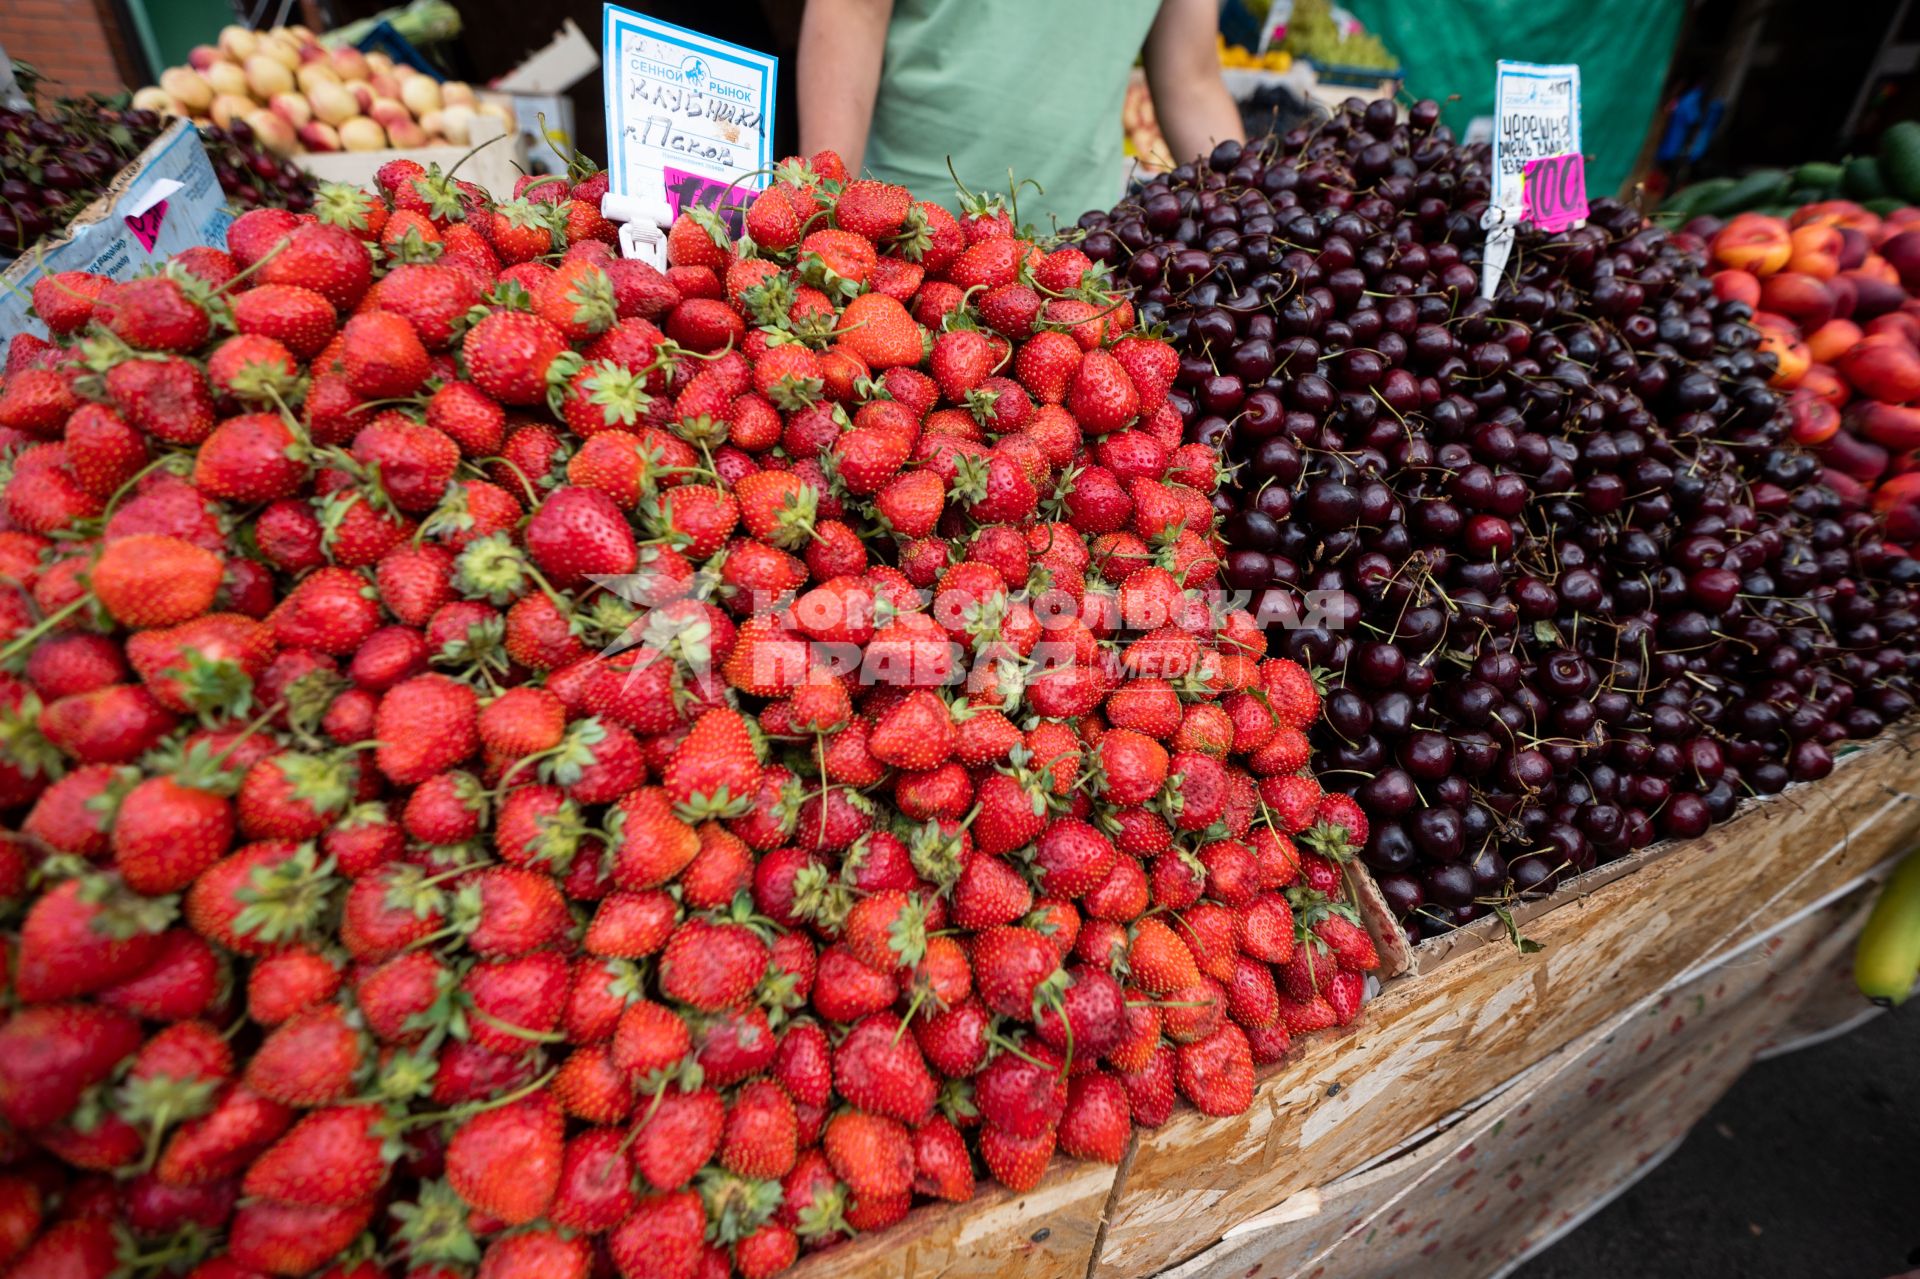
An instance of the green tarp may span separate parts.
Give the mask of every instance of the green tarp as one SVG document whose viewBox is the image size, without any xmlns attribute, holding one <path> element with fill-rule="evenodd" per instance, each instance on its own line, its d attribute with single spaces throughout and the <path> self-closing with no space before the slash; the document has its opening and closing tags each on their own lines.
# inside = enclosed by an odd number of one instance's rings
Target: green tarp
<svg viewBox="0 0 1920 1279">
<path fill-rule="evenodd" d="M 1581 69 L 1583 150 L 1591 157 L 1587 187 L 1594 195 L 1614 193 L 1629 175 L 1656 112 L 1685 5 L 1680 0 L 1473 0 L 1444 6 L 1428 0 L 1345 0 L 1345 4 L 1401 61 L 1408 93 L 1441 101 L 1444 121 L 1461 134 L 1471 119 L 1492 113 L 1496 61 L 1503 59 L 1543 63 L 1578 63 Z"/>
</svg>

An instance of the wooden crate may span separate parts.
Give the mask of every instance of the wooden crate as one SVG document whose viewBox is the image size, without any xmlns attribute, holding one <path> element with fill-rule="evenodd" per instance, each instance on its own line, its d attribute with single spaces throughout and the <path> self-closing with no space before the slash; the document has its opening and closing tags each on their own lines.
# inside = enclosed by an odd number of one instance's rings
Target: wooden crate
<svg viewBox="0 0 1920 1279">
<path fill-rule="evenodd" d="M 809 1259 L 793 1272 L 800 1279 L 925 1279 L 1017 1274 L 1026 1279 L 1130 1279 L 1154 1274 L 1212 1247 L 1234 1225 L 1359 1168 L 1513 1078 L 1569 1042 L 1631 1018 L 1667 984 L 1830 894 L 1920 835 L 1920 804 L 1907 788 L 1920 782 L 1912 730 L 1889 734 L 1842 758 L 1830 778 L 1763 801 L 1697 840 L 1650 851 L 1607 882 L 1576 881 L 1525 919 L 1525 934 L 1543 946 L 1530 955 L 1491 941 L 1459 946 L 1385 985 L 1356 1026 L 1311 1037 L 1262 1077 L 1248 1113 L 1218 1120 L 1183 1107 L 1160 1129 L 1138 1133 L 1119 1168 L 1059 1160 L 1032 1193 L 985 1192 L 969 1204 L 920 1209 L 898 1228 Z"/>
</svg>

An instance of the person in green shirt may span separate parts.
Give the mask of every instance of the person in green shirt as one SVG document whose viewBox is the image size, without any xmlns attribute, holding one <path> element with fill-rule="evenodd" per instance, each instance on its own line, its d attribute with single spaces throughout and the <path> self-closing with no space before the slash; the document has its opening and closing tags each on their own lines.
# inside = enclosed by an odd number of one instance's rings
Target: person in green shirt
<svg viewBox="0 0 1920 1279">
<path fill-rule="evenodd" d="M 958 207 L 947 163 L 970 191 L 1007 192 L 1010 168 L 1015 182 L 1034 181 L 1018 193 L 1019 218 L 1041 229 L 1070 226 L 1089 209 L 1107 209 L 1122 195 L 1126 170 L 1121 108 L 1136 54 L 1143 64 L 1160 126 L 1176 161 L 1204 156 L 1220 140 L 1244 140 L 1238 110 L 1222 83 L 1216 45 L 1217 0 L 807 0 L 800 35 L 797 82 L 801 150 L 836 150 L 850 169 L 909 187 L 916 196 Z"/>
</svg>

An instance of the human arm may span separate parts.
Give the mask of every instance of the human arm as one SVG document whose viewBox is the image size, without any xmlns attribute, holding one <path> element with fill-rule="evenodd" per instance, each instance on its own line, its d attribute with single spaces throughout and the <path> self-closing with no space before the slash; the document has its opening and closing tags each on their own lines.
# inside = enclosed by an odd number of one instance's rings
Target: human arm
<svg viewBox="0 0 1920 1279">
<path fill-rule="evenodd" d="M 1183 163 L 1206 155 L 1217 142 L 1230 139 L 1244 142 L 1244 130 L 1237 107 L 1222 81 L 1215 37 L 1218 18 L 1217 0 L 1163 0 L 1146 38 L 1142 60 L 1157 119 L 1175 161 Z"/>
<path fill-rule="evenodd" d="M 808 156 L 826 148 L 837 152 L 853 175 L 861 170 L 881 72 L 892 0 L 808 0 L 803 14 L 798 50 L 797 90 L 801 151 Z"/>
</svg>

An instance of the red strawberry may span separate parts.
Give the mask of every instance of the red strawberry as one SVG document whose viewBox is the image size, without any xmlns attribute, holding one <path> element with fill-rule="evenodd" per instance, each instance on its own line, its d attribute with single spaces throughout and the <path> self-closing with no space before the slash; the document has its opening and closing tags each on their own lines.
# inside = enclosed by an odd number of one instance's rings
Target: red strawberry
<svg viewBox="0 0 1920 1279">
<path fill-rule="evenodd" d="M 994 371 L 996 361 L 993 349 L 986 336 L 976 330 L 956 329 L 941 334 L 934 340 L 929 366 L 944 398 L 952 403 L 959 403 Z"/>
<path fill-rule="evenodd" d="M 412 513 L 428 512 L 441 503 L 461 455 L 457 443 L 433 427 L 414 422 L 396 413 L 383 413 L 356 433 L 352 450 L 353 459 L 370 468 L 377 468 L 381 488 L 399 510 Z M 355 323 L 372 316 L 356 317 Z"/>
<path fill-rule="evenodd" d="M 205 309 L 191 298 L 186 288 L 178 281 L 166 276 L 150 276 L 112 285 L 101 293 L 95 307 L 95 318 L 127 344 L 139 350 L 186 354 L 203 346 L 211 332 L 211 321 Z"/>
<path fill-rule="evenodd" d="M 1056 1131 L 1051 1127 L 1032 1137 L 1018 1137 L 989 1124 L 982 1129 L 979 1140 L 981 1155 L 995 1179 L 1010 1190 L 1020 1193 L 1031 1189 L 1037 1185 L 1043 1175 L 1056 1143 Z"/>
<path fill-rule="evenodd" d="M 474 383 L 496 401 L 513 406 L 536 405 L 546 398 L 549 368 L 567 347 L 566 336 L 546 320 L 526 312 L 496 311 L 473 326 L 464 339 L 462 352 Z"/>
<path fill-rule="evenodd" d="M 860 1198 L 885 1199 L 910 1192 L 914 1176 L 914 1158 L 910 1133 L 895 1120 L 851 1110 L 841 1112 L 828 1121 L 822 1145 L 831 1168 Z"/>
<path fill-rule="evenodd" d="M 446 1146 L 446 1167 L 449 1184 L 468 1204 L 509 1225 L 523 1224 L 544 1215 L 554 1198 L 560 1182 L 563 1152 L 563 1120 L 552 1097 L 538 1093 L 475 1115 L 456 1128 Z"/>
<path fill-rule="evenodd" d="M 674 803 L 676 814 L 689 823 L 744 814 L 750 807 L 759 782 L 759 762 L 744 717 L 730 709 L 714 709 L 701 716 L 672 755 L 663 776 L 663 786 Z"/>
<path fill-rule="evenodd" d="M 293 228 L 278 251 L 259 267 L 259 284 L 299 286 L 319 294 L 340 310 L 349 310 L 358 304 L 372 283 L 372 260 L 368 248 L 358 236 L 340 227 L 311 222 Z"/>
<path fill-rule="evenodd" d="M 58 1276 L 62 1279 L 107 1279 L 116 1273 L 119 1263 L 114 1223 L 107 1216 L 84 1216 L 58 1221 L 24 1248 L 10 1272 L 22 1276 Z"/>
<path fill-rule="evenodd" d="M 952 1202 L 965 1202 L 972 1197 L 974 1186 L 972 1164 L 961 1134 L 946 1117 L 937 1114 L 914 1131 L 912 1139 L 915 1165 L 914 1192 Z"/>
<path fill-rule="evenodd" d="M 922 331 L 904 306 L 897 300 L 882 293 L 867 293 L 851 300 L 840 317 L 837 329 L 843 343 L 859 354 L 872 369 L 885 370 L 910 367 L 919 363 L 924 351 Z"/>
<path fill-rule="evenodd" d="M 1152 1044 L 1139 1069 L 1121 1074 L 1121 1081 L 1127 1092 L 1130 1110 L 1135 1123 L 1144 1127 L 1157 1127 L 1169 1117 L 1176 1100 L 1176 1064 L 1175 1048 L 1165 1043 Z"/>
<path fill-rule="evenodd" d="M 213 397 L 199 368 L 183 359 L 124 359 L 105 374 L 109 394 L 129 424 L 169 444 L 200 444 L 213 429 Z"/>
<path fill-rule="evenodd" d="M 895 1119 L 912 1127 L 925 1122 L 933 1110 L 937 1089 L 913 1038 L 902 1035 L 899 1021 L 889 1013 L 876 1013 L 859 1022 L 833 1052 L 834 1083 L 841 1096 L 868 1113 Z"/>
<path fill-rule="evenodd" d="M 30 1129 L 58 1122 L 71 1112 L 86 1089 L 106 1079 L 123 1058 L 134 1052 L 142 1040 L 138 1021 L 127 1014 L 85 1004 L 52 1004 L 18 1011 L 0 1027 L 0 1114 L 16 1127 Z"/>
<path fill-rule="evenodd" d="M 352 1090 L 353 1078 L 363 1059 L 363 1047 L 359 1034 L 336 1005 L 321 1005 L 288 1020 L 269 1034 L 248 1064 L 244 1078 L 249 1088 L 260 1095 L 288 1105 L 307 1106 L 344 1099 Z"/>
<path fill-rule="evenodd" d="M 1305 1000 L 1299 1000 L 1284 994 L 1280 998 L 1280 1010 L 1277 1024 L 1295 1038 L 1334 1026 L 1338 1023 L 1338 1014 L 1326 999 L 1317 995 Z"/>
<path fill-rule="evenodd" d="M 1325 1001 L 1333 1009 L 1336 1025 L 1349 1025 L 1358 1015 L 1365 995 L 1365 979 L 1359 972 L 1344 970 L 1333 976 L 1325 989 Z"/>
<path fill-rule="evenodd" d="M 765 249 L 780 252 L 793 248 L 799 242 L 804 221 L 811 213 L 811 202 L 804 197 L 796 198 L 793 189 L 783 183 L 774 183 L 759 193 L 750 204 L 745 215 L 745 231 L 754 243 Z"/>
<path fill-rule="evenodd" d="M 839 194 L 834 203 L 834 218 L 837 226 L 877 242 L 897 235 L 905 221 L 912 204 L 911 195 L 905 188 L 872 180 L 860 180 L 848 184 Z"/>
<path fill-rule="evenodd" d="M 1273 658 L 1261 663 L 1260 674 L 1274 712 L 1284 724 L 1305 730 L 1319 717 L 1320 695 L 1310 674 L 1296 662 L 1280 658 Z"/>
<path fill-rule="evenodd" d="M 878 719 L 868 737 L 868 748 L 875 758 L 894 767 L 913 770 L 929 769 L 949 758 L 958 742 L 958 731 L 953 724 L 947 705 L 937 694 L 925 689 L 915 689 Z"/>
<path fill-rule="evenodd" d="M 1100 1071 L 1073 1077 L 1069 1082 L 1068 1095 L 1059 1126 L 1059 1145 L 1064 1152 L 1075 1157 L 1117 1164 L 1123 1156 L 1133 1127 L 1126 1090 L 1117 1077 Z"/>
<path fill-rule="evenodd" d="M 1147 917 L 1137 921 L 1129 959 L 1133 980 L 1144 989 L 1156 994 L 1164 994 L 1198 984 L 1200 973 L 1190 949 L 1185 941 L 1157 917 Z"/>
<path fill-rule="evenodd" d="M 702 1269 L 707 1219 L 700 1195 L 688 1190 L 642 1198 L 623 1222 L 608 1236 L 607 1247 L 623 1279 L 698 1279 L 706 1273 Z"/>
<path fill-rule="evenodd" d="M 1114 864 L 1116 853 L 1113 844 L 1090 824 L 1075 818 L 1064 818 L 1051 823 L 1034 844 L 1034 861 L 1039 889 L 1049 896 L 1072 899 L 1079 897 L 1104 881 Z"/>
<path fill-rule="evenodd" d="M 0 427 L 43 438 L 57 437 L 69 415 L 82 403 L 73 391 L 69 377 L 65 373 L 49 369 L 27 368 L 10 375 L 0 387 Z"/>
<path fill-rule="evenodd" d="M 342 985 L 343 975 L 334 962 L 310 947 L 296 945 L 256 961 L 247 979 L 247 1012 L 252 1020 L 264 1026 L 275 1026 L 333 996 Z"/>
<path fill-rule="evenodd" d="M 149 534 L 137 534 L 111 541 L 91 569 L 94 593 L 115 620 L 135 630 L 183 623 L 208 611 L 217 595 L 223 571 L 219 556 L 178 538 Z"/>
<path fill-rule="evenodd" d="M 78 332 L 91 321 L 96 300 L 112 282 L 106 277 L 88 271 L 61 271 L 47 274 L 35 281 L 32 290 L 32 302 L 35 313 L 55 336 Z"/>
<path fill-rule="evenodd" d="M 724 268 L 730 256 L 731 242 L 724 225 L 710 209 L 690 207 L 681 213 L 670 227 L 667 239 L 667 261 L 674 266 L 705 266 L 718 269 Z"/>
<path fill-rule="evenodd" d="M 161 933 L 172 919 L 175 904 L 169 899 L 150 899 L 131 892 L 115 878 L 89 874 L 57 885 L 34 902 L 20 927 L 20 948 L 13 980 L 14 991 L 23 1002 L 42 1003 L 84 995 L 118 983 L 138 973 L 158 955 Z"/>
<path fill-rule="evenodd" d="M 768 955 L 766 944 L 745 925 L 726 923 L 715 924 L 696 919 L 687 921 L 670 939 L 660 961 L 659 973 L 662 991 L 670 997 L 708 1012 L 737 1006 L 748 997 L 765 972 Z"/>
<path fill-rule="evenodd" d="M 975 936 L 972 948 L 975 988 L 988 1007 L 1004 1015 L 1027 1021 L 1036 1016 L 1043 1006 L 1056 1001 L 1066 982 L 1059 969 L 1059 954 L 1041 933 L 1028 928 L 990 927 Z"/>
<path fill-rule="evenodd" d="M 658 1190 L 673 1190 L 685 1185 L 714 1154 L 725 1134 L 726 1105 L 711 1087 L 686 1092 L 677 1086 L 656 1086 L 658 1097 L 650 1102 L 634 1130 L 633 1163 L 647 1183 Z"/>
<path fill-rule="evenodd" d="M 243 335 L 256 335 L 277 340 L 296 357 L 305 360 L 316 356 L 336 334 L 336 313 L 334 303 L 317 291 L 291 284 L 261 284 L 231 297 L 230 304 L 236 330 Z"/>
<path fill-rule="evenodd" d="M 210 496 L 246 503 L 267 502 L 299 493 L 309 474 L 302 446 L 278 413 L 250 413 L 223 420 L 202 445 L 194 461 L 193 486 Z"/>
<path fill-rule="evenodd" d="M 988 1125 L 1014 1137 L 1030 1139 L 1052 1131 L 1059 1121 L 1067 1101 L 1068 1093 L 1063 1057 L 1030 1037 L 1020 1045 L 1021 1052 L 1001 1051 L 974 1079 L 974 1101 Z"/>
<path fill-rule="evenodd" d="M 1242 910 L 1240 926 L 1241 947 L 1247 954 L 1265 962 L 1284 965 L 1292 958 L 1295 946 L 1293 913 L 1285 899 L 1276 893 L 1265 893 L 1256 898 Z"/>
<path fill-rule="evenodd" d="M 741 1176 L 758 1179 L 783 1177 L 792 1167 L 797 1153 L 797 1125 L 791 1100 L 778 1084 L 763 1080 L 744 1085 L 732 1101 L 717 1158 L 720 1164 Z"/>
<path fill-rule="evenodd" d="M 523 1233 L 497 1237 L 489 1243 L 477 1273 L 483 1279 L 587 1279 L 594 1262 L 593 1248 L 587 1239 L 553 1230 L 535 1229 Z"/>
<path fill-rule="evenodd" d="M 412 678 L 389 690 L 380 701 L 376 731 L 381 744 L 375 756 L 380 771 L 397 784 L 416 784 L 459 763 L 472 754 L 478 744 L 476 696 L 469 687 L 437 674 Z"/>
<path fill-rule="evenodd" d="M 947 488 L 939 475 L 929 470 L 908 471 L 889 481 L 874 498 L 874 506 L 877 513 L 887 521 L 892 531 L 906 538 L 923 537 L 932 532 L 941 514 Z"/>
<path fill-rule="evenodd" d="M 1312 925 L 1312 932 L 1325 944 L 1335 960 L 1341 967 L 1357 973 L 1370 972 L 1379 966 L 1379 957 L 1374 942 L 1364 927 L 1349 919 L 1337 914 L 1329 914 Z"/>
<path fill-rule="evenodd" d="M 1023 877 L 1006 861 L 982 852 L 965 859 L 953 892 L 954 922 L 964 928 L 975 931 L 996 925 L 1010 923 L 1024 915 L 1032 904 L 1032 891 Z"/>
<path fill-rule="evenodd" d="M 563 263 L 534 293 L 533 310 L 574 342 L 583 341 L 610 328 L 617 318 L 614 284 L 607 271 L 593 262 L 575 259 Z"/>
<path fill-rule="evenodd" d="M 241 1186 L 244 1194 L 283 1203 L 314 1207 L 343 1207 L 363 1201 L 379 1190 L 387 1178 L 389 1156 L 382 1151 L 388 1133 L 378 1106 L 338 1106 L 314 1111 L 301 1120 L 251 1165 Z"/>
<path fill-rule="evenodd" d="M 1179 1046 L 1177 1053 L 1177 1072 L 1179 1088 L 1202 1113 L 1219 1116 L 1240 1115 L 1251 1104 L 1254 1080 L 1251 1053 L 1245 1036 L 1238 1026 L 1226 1021 L 1205 1038 Z"/>
<path fill-rule="evenodd" d="M 1141 410 L 1141 398 L 1126 369 L 1116 357 L 1097 348 L 1086 353 L 1077 368 L 1069 387 L 1066 404 L 1088 435 L 1101 435 L 1121 430 L 1133 422 Z"/>
<path fill-rule="evenodd" d="M 785 548 L 798 548 L 806 539 L 815 521 L 819 498 L 818 491 L 787 471 L 760 471 L 745 477 L 735 486 L 734 495 L 740 507 L 741 521 L 749 534 L 772 545 Z"/>
<path fill-rule="evenodd" d="M 114 861 L 128 887 L 153 898 L 185 889 L 201 872 L 224 856 L 235 832 L 233 806 L 219 791 L 220 779 L 193 773 L 179 779 L 169 776 L 148 777 L 125 795 L 113 826 Z"/>
<path fill-rule="evenodd" d="M 427 352 L 412 324 L 406 318 L 383 310 L 354 315 L 342 329 L 341 363 L 351 391 L 367 400 L 409 396 L 424 382 L 429 371 Z"/>
<path fill-rule="evenodd" d="M 624 1133 L 614 1128 L 599 1128 L 580 1133 L 567 1142 L 558 1192 L 549 1216 L 556 1226 L 600 1234 L 621 1222 L 635 1201 L 631 1161 Z"/>
</svg>

